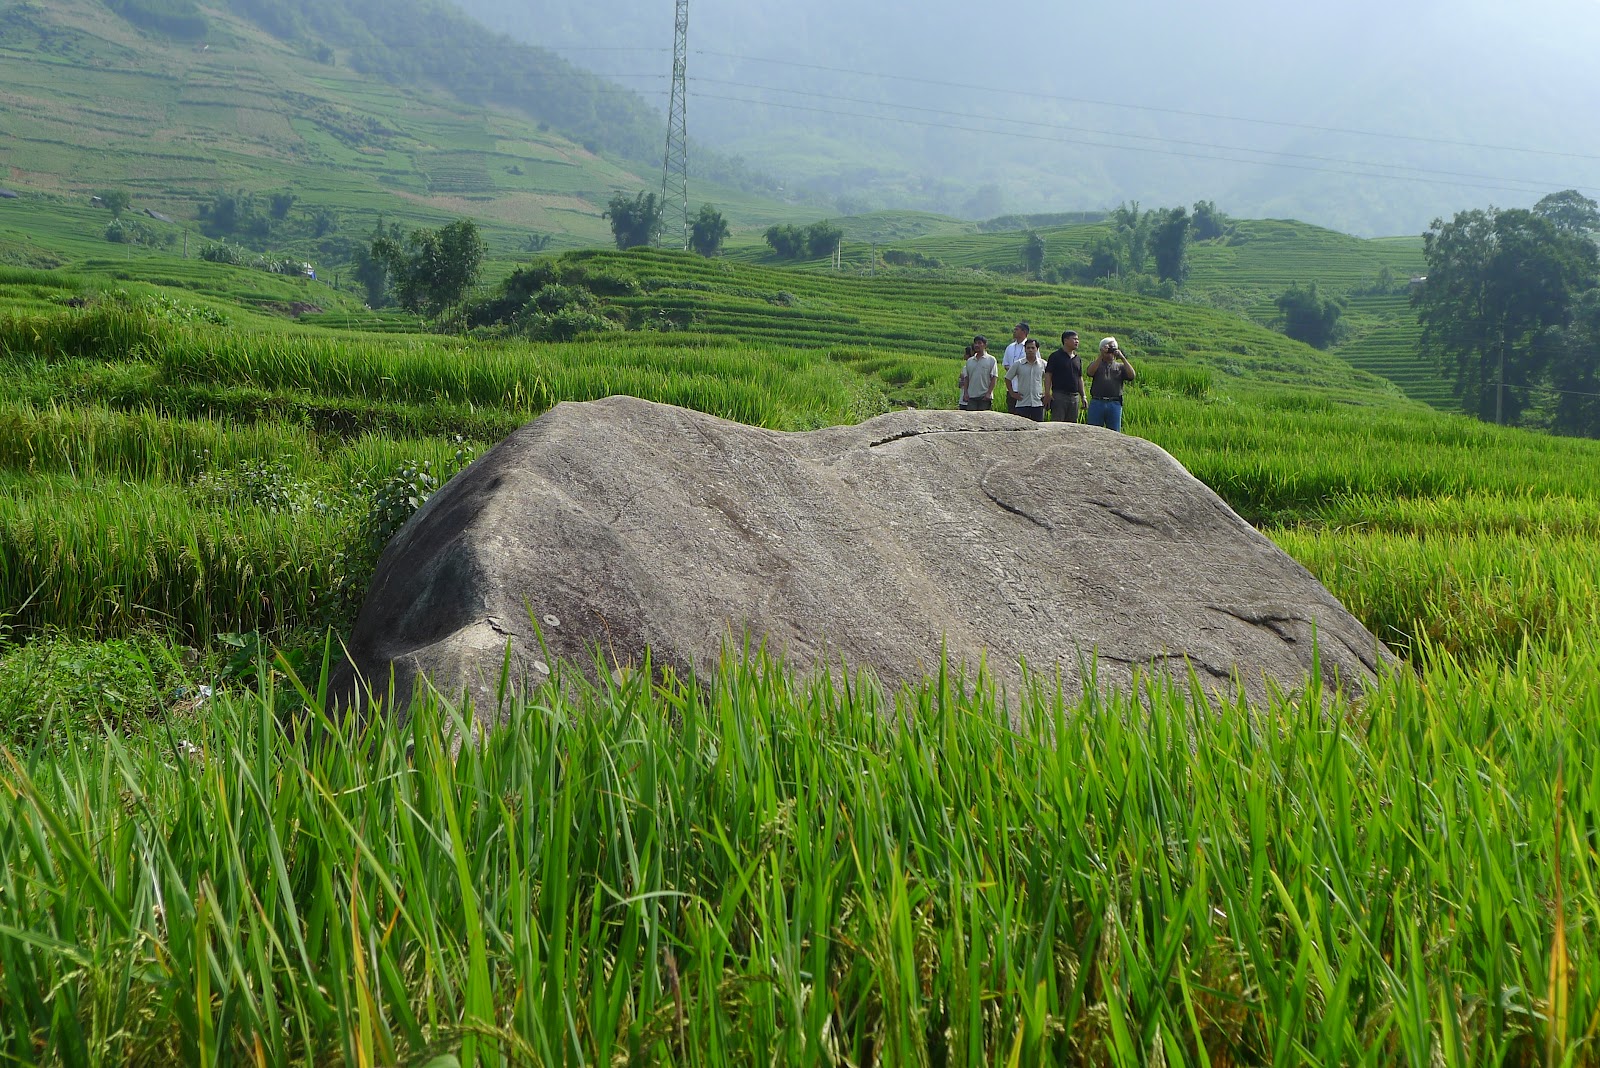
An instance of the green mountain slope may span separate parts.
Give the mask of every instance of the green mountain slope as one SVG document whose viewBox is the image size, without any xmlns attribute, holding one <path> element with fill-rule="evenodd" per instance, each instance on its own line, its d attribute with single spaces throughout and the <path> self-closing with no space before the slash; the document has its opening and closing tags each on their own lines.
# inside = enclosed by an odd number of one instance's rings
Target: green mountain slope
<svg viewBox="0 0 1600 1068">
<path fill-rule="evenodd" d="M 605 94 L 589 78 L 545 122 L 507 102 L 527 98 L 531 82 L 465 102 L 427 75 L 451 63 L 467 64 L 465 29 L 428 49 L 379 48 L 322 21 L 290 21 L 274 34 L 241 13 L 207 8 L 201 38 L 182 39 L 135 24 L 95 0 L 48 0 L 0 5 L 0 131 L 0 183 L 46 194 L 81 195 L 107 186 L 126 189 L 139 209 L 150 208 L 179 220 L 192 220 L 220 193 L 291 193 L 297 198 L 282 233 L 256 245 L 334 256 L 340 240 L 363 236 L 379 214 L 412 225 L 431 225 L 468 215 L 485 227 L 493 248 L 507 253 L 524 248 L 533 230 L 573 245 L 610 239 L 602 211 L 612 192 L 650 187 L 657 180 L 653 166 L 620 162 L 593 139 L 615 119 L 629 130 L 626 143 L 642 147 L 649 132 L 636 97 Z M 776 205 L 730 190 L 707 190 L 733 219 L 776 219 Z M 533 73 L 547 80 L 562 74 L 558 60 Z M 512 57 L 538 51 L 515 45 Z"/>
</svg>

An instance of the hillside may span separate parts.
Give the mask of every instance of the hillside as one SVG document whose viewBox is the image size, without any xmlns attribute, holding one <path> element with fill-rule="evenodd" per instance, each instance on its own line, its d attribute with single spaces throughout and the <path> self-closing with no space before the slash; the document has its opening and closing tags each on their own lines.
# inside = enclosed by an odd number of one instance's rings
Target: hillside
<svg viewBox="0 0 1600 1068">
<path fill-rule="evenodd" d="M 1405 282 L 1424 269 L 1421 238 L 1362 239 L 1295 220 L 1232 220 L 1230 235 L 1190 246 L 1190 275 L 1180 299 L 1229 311 L 1266 326 L 1278 314 L 1273 300 L 1291 284 L 1317 282 L 1323 291 L 1346 298 L 1346 339 L 1330 351 L 1351 365 L 1394 382 L 1411 397 L 1447 411 L 1458 406 L 1445 381 L 1416 355 L 1420 330 L 1409 305 Z M 834 221 L 845 233 L 842 263 L 854 273 L 865 272 L 874 246 L 880 258 L 905 253 L 946 267 L 982 270 L 1005 276 L 1020 276 L 1025 229 L 987 232 L 952 219 L 913 216 L 915 227 L 902 213 L 880 212 Z M 1090 245 L 1114 232 L 1109 222 L 1038 227 L 1046 248 L 1046 269 L 1087 256 Z M 735 240 L 727 255 L 745 263 L 777 263 L 769 248 L 751 235 Z M 1387 292 L 1376 284 L 1385 267 L 1396 281 Z M 820 261 L 797 265 L 809 270 L 828 270 L 829 264 Z"/>
<path fill-rule="evenodd" d="M 997 352 L 1017 320 L 1028 320 L 1039 337 L 1052 340 L 1069 327 L 1088 337 L 1115 333 L 1137 358 L 1154 358 L 1154 365 L 1229 381 L 1226 390 L 1249 392 L 1264 385 L 1317 388 L 1338 396 L 1399 393 L 1376 377 L 1351 372 L 1345 362 L 1224 312 L 1090 287 L 1045 285 L 1021 280 L 998 280 L 964 272 L 836 276 L 825 272 L 741 264 L 649 249 L 570 253 L 563 258 L 585 272 L 638 279 L 639 291 L 610 298 L 612 305 L 669 320 L 676 330 L 759 344 L 828 349 L 840 359 L 869 365 L 915 354 L 943 359 L 952 383 L 963 345 L 979 332 L 993 339 Z M 951 398 L 936 394 L 916 402 L 949 407 Z"/>
<path fill-rule="evenodd" d="M 570 131 L 486 93 L 468 101 L 436 79 L 381 65 L 373 47 L 341 48 L 337 36 L 281 38 L 240 13 L 207 8 L 200 40 L 178 39 L 136 26 L 93 0 L 45 0 L 0 5 L 0 59 L 7 73 L 0 91 L 0 181 L 23 192 L 78 197 L 106 188 L 126 190 L 136 211 L 150 209 L 195 226 L 224 197 L 239 203 L 259 229 L 231 235 L 233 240 L 322 260 L 341 260 L 381 216 L 410 226 L 434 226 L 464 215 L 478 220 L 498 254 L 526 252 L 536 234 L 570 245 L 609 240 L 603 205 L 612 194 L 658 184 L 655 166 L 620 161 L 578 121 Z M 736 220 L 760 224 L 780 217 L 778 206 L 748 193 L 708 186 L 696 189 Z M 606 125 L 613 91 L 573 73 L 574 93 L 590 98 L 589 121 Z M 280 220 L 268 212 L 273 194 L 294 197 Z M 438 51 L 399 56 L 442 65 Z M 565 77 L 558 61 L 540 77 Z"/>
</svg>

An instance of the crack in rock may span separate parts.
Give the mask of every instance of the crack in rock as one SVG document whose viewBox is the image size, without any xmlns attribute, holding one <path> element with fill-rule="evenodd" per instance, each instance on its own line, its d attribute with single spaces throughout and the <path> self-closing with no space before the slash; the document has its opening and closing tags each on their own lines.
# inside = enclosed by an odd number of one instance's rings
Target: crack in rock
<svg viewBox="0 0 1600 1068">
<path fill-rule="evenodd" d="M 1129 513 L 1106 501 L 1087 498 L 1086 503 L 1094 505 L 1103 509 L 1130 524 L 1154 531 L 1163 530 L 1159 525 L 1143 517 Z"/>
<path fill-rule="evenodd" d="M 1303 624 L 1307 622 L 1304 618 L 1279 610 L 1265 609 L 1255 612 L 1230 608 L 1208 603 L 1207 608 L 1245 623 L 1271 632 L 1288 644 L 1296 644 L 1298 640 L 1283 624 Z"/>
<path fill-rule="evenodd" d="M 1164 660 L 1170 662 L 1178 662 L 1191 667 L 1197 668 L 1216 679 L 1223 681 L 1232 681 L 1234 677 L 1234 671 L 1218 667 L 1205 660 L 1197 658 L 1190 654 L 1164 653 L 1152 658 L 1152 663 L 1156 660 Z"/>
<path fill-rule="evenodd" d="M 903 431 L 868 442 L 868 448 L 875 448 L 909 438 L 932 435 L 986 433 L 1010 433 L 1025 432 L 1032 428 L 1024 427 L 968 427 L 948 428 L 924 427 Z"/>
<path fill-rule="evenodd" d="M 980 487 L 987 498 L 997 506 L 1007 512 L 1023 518 L 1045 530 L 1051 531 L 1055 528 L 1048 522 L 1030 513 L 1023 509 L 1000 499 L 989 487 L 986 475 L 980 482 Z"/>
</svg>

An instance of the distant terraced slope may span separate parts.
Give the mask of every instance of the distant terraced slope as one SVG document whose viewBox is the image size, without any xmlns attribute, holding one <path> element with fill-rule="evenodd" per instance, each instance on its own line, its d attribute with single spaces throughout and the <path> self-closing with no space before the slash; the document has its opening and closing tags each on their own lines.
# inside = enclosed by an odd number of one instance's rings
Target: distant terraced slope
<svg viewBox="0 0 1600 1068">
<path fill-rule="evenodd" d="M 1291 284 L 1317 282 L 1322 291 L 1347 298 L 1348 337 L 1331 352 L 1356 367 L 1388 379 L 1413 398 L 1448 411 L 1458 407 L 1447 383 L 1417 354 L 1420 328 L 1406 298 L 1405 283 L 1425 268 L 1421 238 L 1363 239 L 1291 220 L 1236 220 L 1230 236 L 1193 245 L 1185 296 L 1245 316 L 1264 326 L 1276 316 L 1275 298 Z M 1025 232 L 992 233 L 960 232 L 953 226 L 946 232 L 875 243 L 879 254 L 900 249 L 953 268 L 981 269 L 1006 274 L 1019 273 Z M 1109 222 L 1041 229 L 1048 266 L 1081 257 L 1095 241 L 1114 232 Z M 847 270 L 865 271 L 871 245 L 850 233 L 872 233 L 871 215 L 849 221 L 843 258 Z M 770 250 L 745 240 L 731 254 L 743 262 L 771 262 Z M 1381 268 L 1387 266 L 1397 282 L 1395 292 L 1374 292 Z"/>
<path fill-rule="evenodd" d="M 463 217 L 473 217 L 500 251 L 522 250 L 534 230 L 569 246 L 611 241 L 603 212 L 610 195 L 658 185 L 648 164 L 643 178 L 631 165 L 513 106 L 463 100 L 422 77 L 390 78 L 360 72 L 360 57 L 336 46 L 315 59 L 306 42 L 281 39 L 224 4 L 205 8 L 197 40 L 179 40 L 133 25 L 95 0 L 36 0 L 0 5 L 0 182 L 26 192 L 77 198 L 106 187 L 127 191 L 138 211 L 149 207 L 191 225 L 216 194 L 293 192 L 295 218 L 329 211 L 343 236 L 361 238 L 379 216 L 411 226 L 435 226 Z M 704 185 L 696 192 L 716 202 L 735 223 L 764 224 L 790 209 L 751 194 Z M 315 259 L 315 247 L 307 242 L 297 251 Z"/>
</svg>

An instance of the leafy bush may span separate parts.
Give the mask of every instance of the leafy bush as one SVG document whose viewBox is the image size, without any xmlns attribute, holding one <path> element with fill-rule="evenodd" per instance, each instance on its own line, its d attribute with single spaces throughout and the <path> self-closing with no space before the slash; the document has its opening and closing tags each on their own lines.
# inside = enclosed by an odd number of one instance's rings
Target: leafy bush
<svg viewBox="0 0 1600 1068">
<path fill-rule="evenodd" d="M 1275 302 L 1281 314 L 1276 324 L 1286 335 L 1318 348 L 1326 348 L 1338 340 L 1344 327 L 1341 321 L 1345 305 L 1344 299 L 1322 294 L 1315 280 L 1303 288 L 1297 282 L 1279 295 Z"/>
<path fill-rule="evenodd" d="M 104 295 L 101 302 L 120 308 L 138 312 L 148 319 L 176 323 L 209 323 L 215 325 L 227 325 L 231 320 L 226 314 L 211 307 L 191 304 L 160 294 L 136 296 L 123 289 L 116 289 Z"/>
<path fill-rule="evenodd" d="M 473 461 L 476 450 L 457 437 L 454 457 L 436 472 L 430 461 L 412 461 L 402 464 L 386 477 L 356 483 L 356 495 L 367 500 L 366 510 L 346 548 L 339 554 L 338 569 L 341 577 L 334 601 L 336 610 L 353 617 L 379 559 L 390 540 L 442 485 Z"/>
<path fill-rule="evenodd" d="M 883 261 L 887 264 L 894 266 L 936 269 L 945 267 L 944 262 L 935 257 L 929 256 L 919 252 L 899 249 L 887 249 L 882 254 Z"/>
<path fill-rule="evenodd" d="M 331 506 L 329 500 L 318 493 L 314 484 L 296 477 L 289 465 L 281 461 L 256 458 L 240 460 L 231 468 L 204 471 L 192 482 L 196 492 L 208 502 L 230 509 L 246 506 L 258 508 L 266 512 L 291 514 L 311 509 L 325 510 Z M 207 453 L 202 463 L 210 458 Z"/>
<path fill-rule="evenodd" d="M 208 262 L 230 264 L 239 264 L 242 259 L 242 254 L 238 247 L 222 242 L 202 247 L 199 252 L 199 258 Z"/>
<path fill-rule="evenodd" d="M 159 235 L 149 225 L 124 217 L 113 218 L 103 234 L 108 242 L 147 246 L 170 245 L 175 242 L 171 234 Z"/>
<path fill-rule="evenodd" d="M 843 237 L 843 231 L 825 220 L 801 228 L 791 224 L 773 225 L 764 234 L 765 241 L 781 259 L 796 259 L 804 257 L 819 258 L 832 255 L 837 249 Z"/>
<path fill-rule="evenodd" d="M 45 732 L 58 737 L 64 732 L 125 727 L 135 720 L 157 714 L 163 709 L 176 684 L 177 669 L 157 656 L 140 640 L 118 639 L 101 642 L 43 636 L 0 657 L 0 741 L 25 747 L 45 740 Z"/>
</svg>

